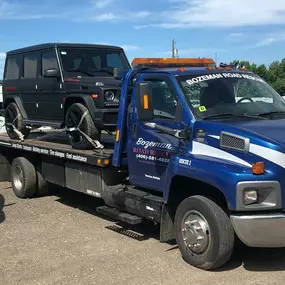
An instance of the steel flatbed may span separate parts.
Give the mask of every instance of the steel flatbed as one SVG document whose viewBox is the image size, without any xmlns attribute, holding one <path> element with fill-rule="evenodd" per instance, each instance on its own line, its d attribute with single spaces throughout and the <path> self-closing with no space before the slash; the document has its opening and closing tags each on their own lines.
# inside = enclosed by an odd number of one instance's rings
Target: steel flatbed
<svg viewBox="0 0 285 285">
<path fill-rule="evenodd" d="M 1 171 L 0 180 L 9 179 L 10 167 L 13 159 L 21 157 L 31 162 L 35 168 L 38 181 L 45 181 L 94 196 L 99 198 L 106 187 L 119 183 L 126 177 L 126 173 L 123 169 L 112 166 L 112 160 L 114 141 L 113 136 L 107 135 L 102 135 L 101 143 L 104 147 L 103 149 L 83 150 L 73 149 L 68 143 L 68 139 L 65 133 L 59 130 L 49 130 L 45 131 L 32 131 L 29 138 L 23 141 L 10 139 L 7 134 L 0 134 L 0 161 Z"/>
<path fill-rule="evenodd" d="M 72 149 L 68 142 L 68 139 L 66 135 L 61 133 L 51 131 L 43 132 L 31 132 L 30 137 L 22 142 L 18 140 L 13 140 L 9 138 L 7 134 L 0 134 L 0 148 L 5 146 L 6 147 L 18 150 L 25 150 L 25 151 L 59 158 L 76 161 L 92 165 L 100 166 L 104 167 L 108 166 L 111 160 L 113 152 L 113 137 L 108 135 L 102 136 L 102 144 L 104 145 L 104 149 L 90 150 L 84 150 Z"/>
</svg>

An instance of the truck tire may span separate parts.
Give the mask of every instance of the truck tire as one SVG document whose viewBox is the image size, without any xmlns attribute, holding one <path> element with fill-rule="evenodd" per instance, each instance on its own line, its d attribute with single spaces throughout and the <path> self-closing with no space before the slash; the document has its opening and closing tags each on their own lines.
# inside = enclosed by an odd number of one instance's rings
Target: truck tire
<svg viewBox="0 0 285 285">
<path fill-rule="evenodd" d="M 35 194 L 39 197 L 47 195 L 49 192 L 49 183 L 46 181 L 44 179 L 42 175 L 39 171 L 36 171 L 37 184 Z"/>
<path fill-rule="evenodd" d="M 79 103 L 74 103 L 68 108 L 65 118 L 65 125 L 68 129 L 73 127 L 77 127 L 84 113 L 88 111 L 88 113 L 84 118 L 80 127 L 80 130 L 90 137 L 93 140 L 100 140 L 100 134 L 93 121 L 91 116 L 87 108 L 83 104 Z M 71 146 L 75 149 L 90 149 L 92 146 L 86 138 L 76 130 L 75 132 L 67 132 Z"/>
<path fill-rule="evenodd" d="M 223 265 L 229 260 L 232 254 L 234 246 L 234 232 L 229 218 L 223 210 L 214 202 L 202 196 L 192 196 L 182 201 L 176 211 L 174 224 L 176 240 L 180 251 L 184 260 L 191 265 L 206 270 L 214 269 Z"/>
<path fill-rule="evenodd" d="M 19 139 L 18 135 L 14 130 L 12 126 L 8 126 L 7 123 L 13 123 L 17 130 L 21 132 L 24 136 L 24 140 L 28 137 L 30 133 L 30 129 L 26 127 L 23 123 L 23 118 L 21 113 L 16 103 L 12 102 L 6 107 L 5 112 L 5 121 L 6 131 L 8 135 L 11 139 Z"/>
<path fill-rule="evenodd" d="M 34 196 L 36 189 L 37 183 L 36 172 L 34 167 L 30 161 L 23 157 L 18 157 L 13 160 L 11 167 L 11 178 L 12 186 L 14 193 L 18 198 L 23 198 L 21 199 L 28 198 Z"/>
</svg>

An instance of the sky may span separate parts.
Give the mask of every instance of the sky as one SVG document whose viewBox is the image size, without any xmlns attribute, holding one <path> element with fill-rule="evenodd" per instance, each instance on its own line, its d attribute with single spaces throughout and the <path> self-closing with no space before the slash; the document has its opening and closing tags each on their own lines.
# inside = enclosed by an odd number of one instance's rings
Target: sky
<svg viewBox="0 0 285 285">
<path fill-rule="evenodd" d="M 2 79 L 4 61 L 6 52 L 13 49 L 42 43 L 53 42 L 89 43 L 117 45 L 123 47 L 130 62 L 136 57 L 171 57 L 171 49 L 172 39 L 175 39 L 179 57 L 210 57 L 215 60 L 217 55 L 217 63 L 230 61 L 238 59 L 267 65 L 276 60 L 281 60 L 285 55 L 285 0 L 279 0 L 171 0 L 145 0 L 141 1 L 121 0 L 0 0 L 0 79 Z"/>
</svg>

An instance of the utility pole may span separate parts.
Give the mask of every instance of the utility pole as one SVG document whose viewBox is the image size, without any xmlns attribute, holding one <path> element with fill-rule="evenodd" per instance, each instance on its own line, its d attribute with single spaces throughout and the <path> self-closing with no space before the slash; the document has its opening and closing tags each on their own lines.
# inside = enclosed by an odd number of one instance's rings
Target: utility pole
<svg viewBox="0 0 285 285">
<path fill-rule="evenodd" d="M 175 44 L 176 44 L 175 40 L 172 40 L 172 58 L 175 58 Z"/>
</svg>

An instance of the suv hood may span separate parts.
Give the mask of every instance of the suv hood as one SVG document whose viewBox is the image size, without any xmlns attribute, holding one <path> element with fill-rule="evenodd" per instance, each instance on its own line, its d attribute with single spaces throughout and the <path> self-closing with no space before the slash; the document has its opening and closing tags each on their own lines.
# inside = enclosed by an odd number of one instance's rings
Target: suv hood
<svg viewBox="0 0 285 285">
<path fill-rule="evenodd" d="M 100 77 L 96 76 L 97 77 L 87 77 L 75 78 L 80 80 L 78 83 L 82 84 L 100 86 L 98 87 L 102 86 L 103 87 L 102 83 L 105 85 L 109 86 L 120 87 L 122 84 L 122 80 L 118 80 L 111 76 L 104 76 Z"/>
</svg>

